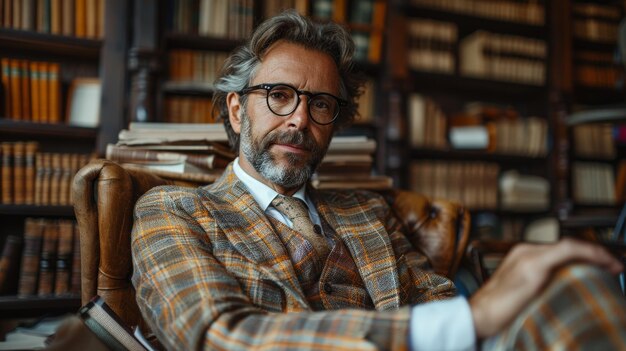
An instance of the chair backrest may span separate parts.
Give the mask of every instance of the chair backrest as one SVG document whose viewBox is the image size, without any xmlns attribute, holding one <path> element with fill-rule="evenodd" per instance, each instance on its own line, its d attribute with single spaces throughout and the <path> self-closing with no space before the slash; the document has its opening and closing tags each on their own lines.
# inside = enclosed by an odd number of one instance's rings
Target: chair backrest
<svg viewBox="0 0 626 351">
<path fill-rule="evenodd" d="M 198 187 L 198 182 L 161 177 L 144 170 L 125 168 L 114 162 L 106 160 L 96 160 L 83 167 L 75 176 L 72 189 L 75 212 L 80 232 L 82 303 L 86 304 L 94 295 L 100 295 L 111 308 L 129 325 L 139 325 L 144 331 L 149 329 L 142 318 L 135 300 L 135 291 L 130 280 L 132 272 L 130 237 L 133 220 L 133 208 L 138 198 L 150 189 L 158 185 L 173 184 Z M 421 195 L 413 192 L 394 190 L 383 193 L 397 215 L 404 223 L 410 241 L 425 253 L 437 273 L 453 277 L 465 252 L 469 235 L 469 214 L 462 206 L 445 200 L 432 201 Z"/>
</svg>

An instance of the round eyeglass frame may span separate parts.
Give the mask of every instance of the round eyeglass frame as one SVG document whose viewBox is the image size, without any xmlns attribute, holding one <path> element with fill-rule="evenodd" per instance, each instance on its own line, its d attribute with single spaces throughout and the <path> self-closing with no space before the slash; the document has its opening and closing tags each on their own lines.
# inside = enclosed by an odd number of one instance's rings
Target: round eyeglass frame
<svg viewBox="0 0 626 351">
<path fill-rule="evenodd" d="M 245 95 L 253 91 L 262 89 L 266 91 L 266 96 L 265 98 L 268 109 L 275 115 L 283 117 L 292 114 L 298 107 L 301 101 L 300 96 L 305 95 L 309 98 L 307 102 L 307 109 L 308 115 L 311 119 L 311 120 L 320 125 L 328 125 L 333 123 L 338 117 L 342 107 L 348 106 L 348 102 L 338 97 L 328 93 L 314 93 L 307 91 L 299 90 L 289 84 L 281 83 L 269 84 L 271 83 L 263 83 L 245 88 L 237 93 L 241 96 Z M 269 100 L 269 94 L 271 90 L 277 87 L 282 87 L 280 86 L 289 88 L 296 92 L 297 101 L 293 108 L 290 112 L 282 114 L 275 112 L 270 105 Z M 310 104 L 313 99 L 318 96 L 329 96 L 336 100 L 338 108 L 331 121 L 322 123 L 316 120 L 313 116 L 310 110 Z"/>
</svg>

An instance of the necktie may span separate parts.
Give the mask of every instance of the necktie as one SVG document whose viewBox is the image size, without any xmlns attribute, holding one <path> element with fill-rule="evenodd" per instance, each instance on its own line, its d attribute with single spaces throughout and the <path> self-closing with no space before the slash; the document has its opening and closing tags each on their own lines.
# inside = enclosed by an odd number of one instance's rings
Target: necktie
<svg viewBox="0 0 626 351">
<path fill-rule="evenodd" d="M 317 253 L 319 257 L 325 257 L 328 255 L 329 249 L 328 245 L 320 230 L 316 231 L 308 213 L 306 205 L 303 201 L 297 198 L 279 195 L 272 201 L 272 205 L 287 217 L 289 218 L 293 225 L 293 229 L 303 235 L 311 244 Z"/>
</svg>

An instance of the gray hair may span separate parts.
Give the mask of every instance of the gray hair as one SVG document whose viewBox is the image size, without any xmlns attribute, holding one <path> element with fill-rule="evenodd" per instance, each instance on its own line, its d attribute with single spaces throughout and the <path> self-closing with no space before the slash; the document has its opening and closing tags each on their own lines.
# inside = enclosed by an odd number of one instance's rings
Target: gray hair
<svg viewBox="0 0 626 351">
<path fill-rule="evenodd" d="M 357 98 L 362 92 L 362 88 L 365 80 L 362 74 L 356 72 L 353 60 L 353 55 L 355 47 L 351 35 L 341 26 L 335 23 L 316 23 L 292 10 L 288 10 L 261 23 L 254 32 L 248 42 L 235 50 L 226 60 L 215 83 L 216 91 L 213 96 L 213 104 L 215 111 L 223 121 L 228 135 L 230 146 L 237 152 L 239 148 L 239 136 L 235 133 L 230 124 L 226 99 L 228 92 L 238 92 L 248 87 L 258 68 L 265 53 L 270 46 L 278 41 L 283 40 L 328 54 L 336 63 L 340 77 L 340 97 L 349 102 L 348 106 L 344 107 L 334 125 L 336 130 L 351 124 L 357 113 Z M 241 96 L 241 103 L 246 104 L 246 96 Z"/>
</svg>

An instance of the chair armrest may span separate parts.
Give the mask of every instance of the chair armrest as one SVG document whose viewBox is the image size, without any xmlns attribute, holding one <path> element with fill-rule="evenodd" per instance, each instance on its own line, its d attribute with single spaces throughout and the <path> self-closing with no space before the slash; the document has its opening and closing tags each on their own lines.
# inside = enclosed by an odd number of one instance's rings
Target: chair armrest
<svg viewBox="0 0 626 351">
<path fill-rule="evenodd" d="M 402 220 L 405 227 L 407 236 L 411 243 L 428 257 L 430 263 L 436 273 L 453 279 L 464 256 L 469 239 L 470 219 L 469 213 L 464 207 L 457 203 L 445 200 L 432 200 L 420 194 L 410 191 L 394 190 L 384 194 L 398 218 Z"/>
</svg>

